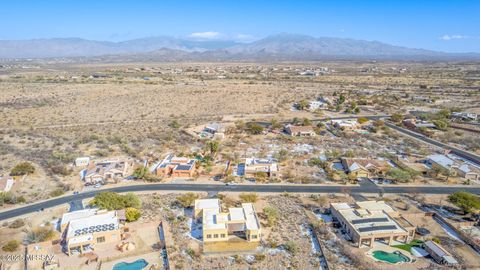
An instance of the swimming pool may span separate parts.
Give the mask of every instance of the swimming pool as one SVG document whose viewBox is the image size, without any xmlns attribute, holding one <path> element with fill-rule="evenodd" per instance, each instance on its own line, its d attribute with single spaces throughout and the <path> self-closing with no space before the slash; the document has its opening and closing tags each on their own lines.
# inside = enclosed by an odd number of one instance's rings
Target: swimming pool
<svg viewBox="0 0 480 270">
<path fill-rule="evenodd" d="M 142 259 L 139 259 L 131 263 L 122 262 L 114 265 L 113 270 L 140 270 L 144 268 L 148 265 L 148 262 L 146 260 Z"/>
<path fill-rule="evenodd" d="M 407 262 L 411 262 L 411 259 L 400 252 L 399 251 L 395 251 L 391 253 L 379 250 L 372 252 L 372 256 L 376 259 L 382 261 L 392 264 L 402 263 Z"/>
</svg>

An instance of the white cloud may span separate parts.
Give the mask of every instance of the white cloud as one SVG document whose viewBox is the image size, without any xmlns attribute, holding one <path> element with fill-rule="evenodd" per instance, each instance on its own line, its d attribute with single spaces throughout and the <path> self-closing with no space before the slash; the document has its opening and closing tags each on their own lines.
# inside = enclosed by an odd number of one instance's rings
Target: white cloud
<svg viewBox="0 0 480 270">
<path fill-rule="evenodd" d="M 212 31 L 207 31 L 205 32 L 195 32 L 188 35 L 188 38 L 195 40 L 203 41 L 208 40 L 232 41 L 243 42 L 248 42 L 256 40 L 255 36 L 248 34 L 239 33 L 237 34 L 228 34 Z"/>
<path fill-rule="evenodd" d="M 452 40 L 472 39 L 480 39 L 480 37 L 473 36 L 461 35 L 444 35 L 439 38 L 439 39 L 447 41 Z"/>
<path fill-rule="evenodd" d="M 222 35 L 218 32 L 210 31 L 206 31 L 208 32 L 196 32 L 189 35 L 189 37 L 199 39 L 219 39 L 221 36 Z"/>
<path fill-rule="evenodd" d="M 235 35 L 234 35 L 232 39 L 238 41 L 251 41 L 255 39 L 255 37 L 251 35 L 247 34 L 237 34 Z"/>
</svg>

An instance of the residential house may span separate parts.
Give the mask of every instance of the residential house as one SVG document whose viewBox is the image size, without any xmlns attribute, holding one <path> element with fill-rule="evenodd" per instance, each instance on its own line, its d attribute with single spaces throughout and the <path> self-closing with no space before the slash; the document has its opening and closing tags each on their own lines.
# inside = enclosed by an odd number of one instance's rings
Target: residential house
<svg viewBox="0 0 480 270">
<path fill-rule="evenodd" d="M 74 164 L 75 166 L 80 167 L 85 167 L 89 165 L 90 163 L 90 157 L 79 157 L 75 159 Z"/>
<path fill-rule="evenodd" d="M 194 219 L 198 220 L 199 219 L 203 216 L 203 210 L 206 209 L 216 209 L 220 208 L 220 203 L 219 199 L 198 199 L 200 200 L 195 200 L 194 211 Z"/>
<path fill-rule="evenodd" d="M 426 175 L 429 171 L 429 167 L 425 165 L 423 161 L 419 159 L 410 156 L 398 155 L 397 155 L 393 161 L 397 166 L 403 169 L 405 169 L 412 170 L 422 175 Z"/>
<path fill-rule="evenodd" d="M 81 254 L 92 252 L 96 244 L 107 243 L 119 243 L 122 239 L 122 231 L 119 216 L 116 211 L 111 211 L 92 209 L 86 209 L 67 213 L 62 216 L 61 223 L 61 228 L 65 250 L 68 255 Z"/>
<path fill-rule="evenodd" d="M 203 131 L 206 132 L 213 134 L 218 133 L 223 133 L 225 132 L 225 128 L 219 123 L 213 123 L 206 125 Z"/>
<path fill-rule="evenodd" d="M 427 164 L 431 166 L 432 169 L 436 169 L 446 171 L 450 173 L 450 176 L 456 176 L 471 180 L 478 180 L 480 175 L 480 168 L 479 168 L 460 159 L 455 159 L 453 156 L 437 154 L 427 156 Z"/>
<path fill-rule="evenodd" d="M 316 100 L 313 100 L 309 101 L 308 108 L 311 111 L 315 111 L 329 104 L 326 99 L 320 98 Z"/>
<path fill-rule="evenodd" d="M 163 161 L 152 166 L 152 170 L 159 176 L 174 177 L 193 177 L 196 169 L 195 164 L 196 163 L 195 159 L 192 159 L 184 157 L 177 157 L 172 154 L 168 154 Z"/>
<path fill-rule="evenodd" d="M 195 216 L 202 216 L 202 226 L 203 242 L 212 242 L 227 241 L 233 238 L 240 238 L 250 242 L 260 242 L 261 232 L 260 223 L 254 207 L 252 203 L 242 203 L 241 207 L 237 208 L 229 208 L 227 212 L 221 212 L 219 200 L 215 199 L 208 199 L 204 200 L 195 200 Z"/>
<path fill-rule="evenodd" d="M 410 129 L 414 130 L 420 128 L 436 128 L 436 127 L 433 123 L 426 121 L 417 121 L 416 119 L 410 118 L 409 119 L 405 119 L 402 121 L 403 125 Z"/>
<path fill-rule="evenodd" d="M 439 154 L 435 154 L 433 155 L 428 156 L 426 161 L 428 165 L 430 165 L 432 169 L 436 169 L 445 170 L 449 172 L 453 175 L 457 174 L 456 173 L 453 167 L 455 163 L 455 161 L 447 156 Z"/>
<path fill-rule="evenodd" d="M 468 164 L 464 163 L 462 164 L 461 164 L 456 167 L 455 168 L 457 175 L 458 176 L 466 179 L 473 180 L 479 180 L 480 176 L 480 170 L 478 167 Z"/>
<path fill-rule="evenodd" d="M 278 177 L 279 172 L 279 168 L 277 163 L 272 159 L 247 158 L 245 159 L 244 168 L 244 175 L 247 177 L 256 177 L 257 173 L 261 172 L 267 174 L 267 176 L 271 178 Z"/>
<path fill-rule="evenodd" d="M 128 176 L 132 171 L 134 163 L 132 160 L 126 159 L 115 159 L 113 160 L 106 160 L 99 162 L 95 163 L 91 163 L 87 168 L 82 175 L 82 179 L 86 184 L 90 184 L 103 183 L 113 180 L 117 180 L 122 179 Z"/>
<path fill-rule="evenodd" d="M 428 97 L 420 96 L 413 96 L 411 99 L 413 100 L 411 101 L 418 102 L 433 103 L 434 101 L 434 100 Z"/>
<path fill-rule="evenodd" d="M 460 112 L 452 112 L 451 117 L 456 119 L 469 120 L 473 120 L 473 121 L 477 120 L 478 116 L 478 115 L 474 113 Z"/>
<path fill-rule="evenodd" d="M 365 158 L 341 158 L 341 162 L 346 172 L 350 176 L 348 177 L 356 179 L 359 178 L 372 178 L 370 177 L 385 175 L 392 166 L 385 160 Z"/>
<path fill-rule="evenodd" d="M 341 119 L 343 120 L 331 120 L 330 124 L 334 127 L 338 129 L 345 130 L 352 130 L 356 129 L 359 124 L 357 121 L 358 120 L 347 120 Z"/>
<path fill-rule="evenodd" d="M 316 134 L 314 131 L 312 126 L 303 126 L 287 125 L 285 129 L 286 133 L 292 136 L 308 137 L 315 136 Z"/>
<path fill-rule="evenodd" d="M 330 209 L 335 223 L 339 225 L 342 229 L 352 240 L 359 247 L 365 244 L 372 247 L 375 241 L 380 241 L 391 245 L 396 241 L 407 243 L 411 241 L 415 235 L 415 226 L 402 216 L 389 205 L 382 201 L 365 201 L 361 202 L 357 202 L 352 205 L 345 203 L 332 203 Z"/>
<path fill-rule="evenodd" d="M 424 248 L 436 262 L 440 264 L 444 264 L 448 266 L 453 266 L 458 265 L 458 261 L 444 248 L 439 244 L 435 242 L 431 241 L 428 241 L 424 243 Z"/>
</svg>

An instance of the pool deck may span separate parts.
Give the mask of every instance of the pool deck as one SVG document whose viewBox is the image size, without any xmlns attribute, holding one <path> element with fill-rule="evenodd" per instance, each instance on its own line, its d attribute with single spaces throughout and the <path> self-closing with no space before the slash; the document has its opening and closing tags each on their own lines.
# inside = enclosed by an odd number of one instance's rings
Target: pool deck
<svg viewBox="0 0 480 270">
<path fill-rule="evenodd" d="M 102 263 L 100 270 L 109 270 L 113 269 L 114 265 L 118 263 L 124 262 L 131 263 L 137 261 L 135 260 L 144 259 L 148 262 L 148 265 L 143 269 L 150 269 L 151 266 L 155 266 L 155 268 L 159 268 L 163 267 L 162 258 L 161 260 L 160 253 L 158 252 L 153 252 L 145 254 L 124 258 L 123 258 L 113 261 Z"/>
<path fill-rule="evenodd" d="M 386 252 L 391 253 L 395 251 L 397 251 L 401 252 L 404 256 L 408 257 L 411 261 L 410 263 L 414 263 L 414 260 L 418 259 L 408 252 L 404 250 L 387 245 L 379 242 L 375 242 L 373 248 L 369 249 L 366 253 L 370 258 L 376 261 L 385 263 L 389 264 L 391 263 L 386 262 L 381 260 L 376 259 L 372 254 L 373 251 L 377 251 L 377 250 Z M 390 265 L 395 265 L 402 264 L 405 262 L 401 262 L 396 264 L 392 264 Z"/>
</svg>

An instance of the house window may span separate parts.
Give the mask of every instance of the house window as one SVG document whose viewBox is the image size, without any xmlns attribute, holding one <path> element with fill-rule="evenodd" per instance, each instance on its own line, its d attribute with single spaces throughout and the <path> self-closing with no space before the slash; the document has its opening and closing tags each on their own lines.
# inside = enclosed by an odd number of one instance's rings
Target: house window
<svg viewBox="0 0 480 270">
<path fill-rule="evenodd" d="M 225 234 L 221 234 L 221 238 L 225 238 L 227 236 Z"/>
<path fill-rule="evenodd" d="M 209 239 L 213 236 L 211 234 L 207 234 L 207 239 Z"/>
<path fill-rule="evenodd" d="M 218 238 L 218 234 L 214 234 L 214 238 Z"/>
<path fill-rule="evenodd" d="M 257 239 L 257 235 L 252 235 L 251 238 L 253 239 Z"/>
<path fill-rule="evenodd" d="M 105 238 L 103 235 L 102 237 L 98 237 L 97 239 L 97 243 L 101 243 L 105 242 Z"/>
</svg>

